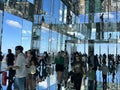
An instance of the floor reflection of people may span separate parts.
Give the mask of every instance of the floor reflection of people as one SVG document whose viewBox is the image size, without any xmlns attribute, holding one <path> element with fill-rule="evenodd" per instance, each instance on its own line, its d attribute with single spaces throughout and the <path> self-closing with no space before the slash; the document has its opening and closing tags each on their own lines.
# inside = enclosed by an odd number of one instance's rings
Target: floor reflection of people
<svg viewBox="0 0 120 90">
<path fill-rule="evenodd" d="M 107 64 L 106 66 L 106 61 L 104 61 L 102 66 L 101 67 L 102 74 L 103 82 L 103 90 L 106 90 L 107 82 L 107 74 L 109 71 Z"/>
<path fill-rule="evenodd" d="M 94 86 L 95 78 L 95 70 L 94 72 L 92 64 L 89 64 L 89 70 L 87 71 L 88 81 L 88 90 L 94 90 Z"/>
<path fill-rule="evenodd" d="M 93 69 L 95 72 L 95 74 L 99 65 L 100 68 L 100 64 L 99 64 L 97 55 L 94 55 L 94 51 L 90 51 L 89 53 L 88 60 L 88 64 L 92 64 L 93 65 Z M 97 90 L 97 79 L 95 75 L 95 88 L 93 89 Z"/>
<path fill-rule="evenodd" d="M 120 60 L 117 66 L 116 72 L 116 76 L 119 83 L 120 81 Z"/>
</svg>

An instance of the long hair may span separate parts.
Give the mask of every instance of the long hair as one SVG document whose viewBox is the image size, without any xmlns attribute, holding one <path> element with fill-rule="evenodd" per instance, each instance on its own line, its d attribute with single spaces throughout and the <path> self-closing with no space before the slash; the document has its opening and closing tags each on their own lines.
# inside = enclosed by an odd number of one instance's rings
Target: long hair
<svg viewBox="0 0 120 90">
<path fill-rule="evenodd" d="M 32 55 L 30 62 L 30 65 L 32 61 L 36 67 L 37 64 L 38 66 L 38 61 L 37 56 L 34 50 L 30 50 L 30 54 Z"/>
</svg>

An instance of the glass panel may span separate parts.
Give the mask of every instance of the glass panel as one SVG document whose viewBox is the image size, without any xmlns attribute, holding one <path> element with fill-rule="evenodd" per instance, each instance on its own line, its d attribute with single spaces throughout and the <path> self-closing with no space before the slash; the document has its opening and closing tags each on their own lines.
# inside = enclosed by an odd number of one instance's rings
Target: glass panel
<svg viewBox="0 0 120 90">
<path fill-rule="evenodd" d="M 48 45 L 49 41 L 48 43 L 49 39 L 49 29 L 48 29 L 44 27 L 42 27 L 41 32 L 41 46 L 40 44 L 41 48 L 40 46 L 40 52 L 43 53 L 44 51 L 48 51 L 48 47 L 49 43 Z"/>
<path fill-rule="evenodd" d="M 27 50 L 30 49 L 31 43 L 31 37 L 32 27 L 32 23 L 28 21 L 23 19 L 22 24 L 23 24 L 22 27 L 23 25 L 22 30 L 22 37 L 21 35 L 22 39 L 21 43 L 24 47 L 26 51 Z"/>
<path fill-rule="evenodd" d="M 85 45 L 83 44 L 76 44 L 77 48 L 77 51 L 82 53 L 83 54 L 85 50 L 83 49 L 85 49 Z"/>
<path fill-rule="evenodd" d="M 54 0 L 53 13 L 54 19 L 55 17 L 55 21 L 58 25 L 59 21 L 59 17 L 60 7 L 60 0 Z"/>
<path fill-rule="evenodd" d="M 100 55 L 101 53 L 100 48 L 101 50 L 101 45 L 100 44 L 96 44 L 95 42 L 94 47 L 94 52 L 95 56 L 96 54 Z"/>
<path fill-rule="evenodd" d="M 34 7 L 34 5 L 32 3 L 28 2 L 25 0 L 26 1 L 22 0 L 24 1 L 22 3 L 21 0 L 18 0 L 18 2 L 13 1 L 9 0 L 11 1 L 7 0 L 4 5 L 4 10 L 10 13 L 23 18 L 28 20 L 33 21 Z"/>
<path fill-rule="evenodd" d="M 53 13 L 51 10 L 51 2 L 52 4 L 51 0 L 45 1 L 47 0 L 43 0 L 43 12 L 44 10 L 47 14 L 45 16 L 45 21 L 46 23 L 50 23 L 51 13 Z"/>
<path fill-rule="evenodd" d="M 102 43 L 100 47 L 101 47 L 101 53 L 103 56 L 104 52 L 107 56 L 109 52 L 108 48 L 108 44 L 106 43 Z"/>
<path fill-rule="evenodd" d="M 116 44 L 109 44 L 109 54 L 112 54 L 116 55 Z"/>
<path fill-rule="evenodd" d="M 33 4 L 34 2 L 34 0 L 28 0 L 29 2 Z"/>
<path fill-rule="evenodd" d="M 4 20 L 3 16 L 3 13 L 0 9 L 0 51 L 1 49 L 2 37 L 3 25 L 3 18 Z"/>
<path fill-rule="evenodd" d="M 52 52 L 57 52 L 57 32 L 53 31 L 52 34 L 52 43 L 51 48 Z"/>
<path fill-rule="evenodd" d="M 2 45 L 2 51 L 5 53 L 7 53 L 7 49 L 10 48 L 13 50 L 14 53 L 14 49 L 16 45 L 21 45 L 22 41 L 21 43 L 22 39 L 21 35 L 22 31 L 22 19 L 13 15 L 9 14 L 5 12 L 4 15 L 4 23 L 3 27 L 4 31 L 3 29 Z M 6 40 L 7 42 L 9 44 L 6 44 Z"/>
<path fill-rule="evenodd" d="M 57 35 L 59 36 L 57 36 L 58 42 L 58 46 L 57 44 L 58 48 L 58 51 L 60 51 L 60 35 L 62 34 L 58 33 Z"/>
<path fill-rule="evenodd" d="M 120 43 L 118 43 L 116 47 L 117 47 L 117 54 L 120 54 Z"/>
</svg>

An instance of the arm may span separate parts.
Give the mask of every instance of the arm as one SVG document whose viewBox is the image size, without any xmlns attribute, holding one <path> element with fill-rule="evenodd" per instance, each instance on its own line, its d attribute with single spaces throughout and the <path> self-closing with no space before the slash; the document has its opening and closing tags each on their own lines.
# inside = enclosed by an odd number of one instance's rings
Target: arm
<svg viewBox="0 0 120 90">
<path fill-rule="evenodd" d="M 6 55 L 6 63 L 8 63 L 8 57 Z"/>
<path fill-rule="evenodd" d="M 87 73 L 85 72 L 85 68 L 86 67 L 82 66 L 83 74 Z"/>
<path fill-rule="evenodd" d="M 12 68 L 15 69 L 19 69 L 21 67 L 17 66 L 8 66 L 8 69 Z"/>
<path fill-rule="evenodd" d="M 18 56 L 16 61 L 15 65 L 12 65 L 8 66 L 8 69 L 11 68 L 15 69 L 19 69 L 21 65 L 22 66 L 24 65 L 21 63 L 25 60 L 24 57 L 20 56 Z M 23 61 L 21 61 L 22 59 Z"/>
</svg>

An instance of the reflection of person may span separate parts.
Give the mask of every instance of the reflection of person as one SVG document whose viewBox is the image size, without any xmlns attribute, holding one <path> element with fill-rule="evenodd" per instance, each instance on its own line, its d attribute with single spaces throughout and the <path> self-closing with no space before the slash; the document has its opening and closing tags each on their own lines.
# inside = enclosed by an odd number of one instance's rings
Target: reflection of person
<svg viewBox="0 0 120 90">
<path fill-rule="evenodd" d="M 116 76 L 119 82 L 120 80 L 120 61 L 119 59 L 118 64 L 116 70 Z"/>
<path fill-rule="evenodd" d="M 27 52 L 27 56 L 26 60 L 27 58 L 27 63 L 26 68 L 27 66 L 27 71 L 26 84 L 26 89 L 28 90 L 30 86 L 30 90 L 33 90 L 35 87 L 36 82 L 35 84 L 36 80 L 36 73 L 37 75 L 36 68 L 37 64 L 38 65 L 37 61 L 37 57 L 34 51 L 32 50 L 28 50 Z"/>
<path fill-rule="evenodd" d="M 26 74 L 26 66 L 25 66 L 27 63 L 25 57 L 23 53 L 23 47 L 21 46 L 16 46 L 15 48 L 15 52 L 17 57 L 16 58 L 15 65 L 14 66 L 10 66 L 7 68 L 12 68 L 16 69 L 16 75 L 15 73 L 16 79 L 15 77 L 15 82 L 18 88 L 18 90 L 25 90 L 25 86 Z"/>
<path fill-rule="evenodd" d="M 116 63 L 114 57 L 114 55 L 111 56 L 112 65 L 112 69 L 111 67 L 112 71 L 112 81 L 114 84 L 115 75 L 116 67 Z"/>
<path fill-rule="evenodd" d="M 83 74 L 85 74 L 85 69 L 83 65 L 81 58 L 80 60 L 80 56 L 77 52 L 75 55 L 75 60 L 72 64 L 73 70 L 73 78 L 74 86 L 76 90 L 81 90 L 81 86 Z"/>
<path fill-rule="evenodd" d="M 85 74 L 87 71 L 87 56 L 84 54 L 82 57 L 82 62 L 85 69 Z M 84 75 L 83 81 L 84 86 L 85 85 L 86 77 Z"/>
<path fill-rule="evenodd" d="M 101 66 L 103 80 L 103 86 L 107 84 L 107 74 L 109 70 L 108 69 L 107 64 L 106 66 L 106 61 L 104 61 L 102 67 Z"/>
<path fill-rule="evenodd" d="M 88 58 L 88 64 L 92 64 L 93 68 L 94 72 L 95 70 L 95 75 L 97 70 L 98 65 L 100 67 L 98 60 L 98 58 L 96 54 L 94 57 L 94 51 L 90 51 Z M 96 75 L 95 78 L 95 88 L 94 89 L 96 90 L 97 88 L 97 84 Z"/>
<path fill-rule="evenodd" d="M 31 78 L 30 66 L 31 54 L 30 55 L 31 51 L 32 50 L 28 50 L 26 53 L 26 57 L 27 63 L 26 67 L 27 71 L 26 82 L 26 90 L 28 90 L 30 87 L 30 90 L 32 89 L 32 85 Z"/>
<path fill-rule="evenodd" d="M 67 52 L 65 52 L 64 55 L 64 71 L 63 75 L 65 87 L 67 86 L 68 73 L 68 69 L 69 61 L 69 57 Z"/>
<path fill-rule="evenodd" d="M 6 57 L 6 61 L 8 66 L 13 65 L 14 65 L 15 55 L 13 54 L 11 49 L 8 49 L 8 53 Z"/>
<path fill-rule="evenodd" d="M 1 50 L 0 52 L 0 71 L 1 69 L 1 64 L 3 57 Z"/>
<path fill-rule="evenodd" d="M 57 74 L 58 86 L 58 90 L 60 90 L 61 86 L 62 79 L 62 75 L 64 70 L 64 57 L 62 56 L 63 52 L 58 52 L 58 53 L 55 59 L 56 69 Z"/>
<path fill-rule="evenodd" d="M 94 86 L 95 76 L 95 71 L 93 69 L 93 65 L 91 63 L 89 66 L 89 69 L 87 73 L 88 79 L 88 90 L 94 90 Z"/>
<path fill-rule="evenodd" d="M 8 53 L 6 57 L 6 60 L 7 66 L 11 66 L 12 65 L 13 66 L 14 65 L 15 55 L 13 54 L 11 49 L 8 49 Z M 7 90 L 12 90 L 12 88 L 13 78 L 15 74 L 15 69 L 14 71 L 11 67 L 9 70 L 9 75 L 8 88 Z"/>
</svg>

